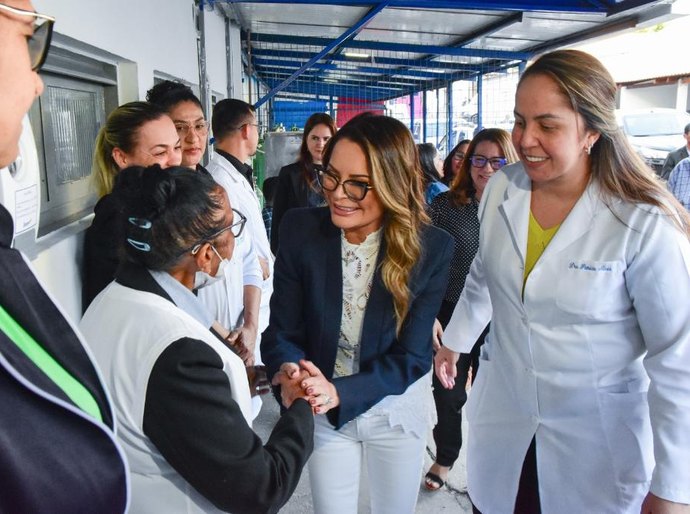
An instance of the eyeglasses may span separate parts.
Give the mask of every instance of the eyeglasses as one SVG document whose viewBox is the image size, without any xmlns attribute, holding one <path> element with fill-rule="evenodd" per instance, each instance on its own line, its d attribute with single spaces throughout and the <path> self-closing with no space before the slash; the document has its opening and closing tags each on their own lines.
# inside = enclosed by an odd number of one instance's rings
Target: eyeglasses
<svg viewBox="0 0 690 514">
<path fill-rule="evenodd" d="M 340 179 L 329 171 L 319 171 L 317 178 L 320 185 L 325 191 L 332 192 L 336 190 L 341 185 L 346 196 L 353 201 L 362 201 L 365 197 L 369 190 L 374 189 L 371 185 L 365 182 L 356 180 L 346 180 L 341 182 Z"/>
<path fill-rule="evenodd" d="M 465 155 L 464 153 L 460 152 L 455 152 L 452 157 L 453 160 L 456 161 L 460 161 L 464 159 Z"/>
<path fill-rule="evenodd" d="M 204 137 L 208 134 L 209 122 L 205 120 L 201 121 L 198 121 L 193 124 L 182 122 L 175 122 L 175 126 L 177 133 L 180 138 L 184 138 L 193 130 L 198 136 Z"/>
<path fill-rule="evenodd" d="M 497 171 L 505 165 L 507 164 L 507 160 L 504 158 L 495 157 L 497 158 L 489 158 L 479 155 L 474 155 L 469 158 L 473 167 L 480 168 L 485 168 L 487 161 L 493 170 Z"/>
<path fill-rule="evenodd" d="M 53 27 L 55 20 L 53 17 L 29 11 L 8 6 L 4 4 L 0 3 L 0 11 L 8 12 L 18 16 L 34 17 L 33 34 L 27 37 L 28 48 L 32 71 L 39 71 L 45 62 L 52 37 Z"/>
<path fill-rule="evenodd" d="M 246 223 L 247 219 L 242 213 L 233 208 L 233 220 L 231 224 L 206 237 L 191 247 L 191 252 L 194 256 L 204 243 L 212 241 L 218 238 L 220 235 L 229 230 L 235 238 L 239 238 L 242 233 Z"/>
<path fill-rule="evenodd" d="M 256 127 L 258 132 L 261 132 L 261 130 L 263 126 L 261 123 L 257 122 L 248 122 L 241 124 L 241 125 L 229 130 L 241 130 L 243 127 L 248 126 L 254 126 Z"/>
</svg>

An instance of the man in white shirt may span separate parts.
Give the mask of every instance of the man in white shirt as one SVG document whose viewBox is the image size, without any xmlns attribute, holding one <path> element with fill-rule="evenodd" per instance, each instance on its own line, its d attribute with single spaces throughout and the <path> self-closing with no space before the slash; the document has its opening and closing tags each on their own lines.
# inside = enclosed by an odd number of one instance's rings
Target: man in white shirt
<svg viewBox="0 0 690 514">
<path fill-rule="evenodd" d="M 269 300 L 273 290 L 272 277 L 274 260 L 263 221 L 260 202 L 254 190 L 252 168 L 245 162 L 256 153 L 259 137 L 259 125 L 252 105 L 237 99 L 226 99 L 217 103 L 213 110 L 212 127 L 215 140 L 214 153 L 207 168 L 215 180 L 224 187 L 232 205 L 248 217 L 244 237 L 249 237 L 259 259 L 263 274 L 261 305 L 259 313 L 259 334 L 267 327 L 269 315 Z"/>
</svg>

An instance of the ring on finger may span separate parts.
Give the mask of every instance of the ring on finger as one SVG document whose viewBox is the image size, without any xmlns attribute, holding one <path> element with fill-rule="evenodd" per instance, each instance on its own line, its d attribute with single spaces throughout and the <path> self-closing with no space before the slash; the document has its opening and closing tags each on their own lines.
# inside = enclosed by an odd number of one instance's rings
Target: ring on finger
<svg viewBox="0 0 690 514">
<path fill-rule="evenodd" d="M 332 399 L 329 395 L 325 394 L 320 395 L 324 397 L 324 401 L 323 403 L 324 405 L 328 405 L 332 403 L 333 400 Z"/>
</svg>

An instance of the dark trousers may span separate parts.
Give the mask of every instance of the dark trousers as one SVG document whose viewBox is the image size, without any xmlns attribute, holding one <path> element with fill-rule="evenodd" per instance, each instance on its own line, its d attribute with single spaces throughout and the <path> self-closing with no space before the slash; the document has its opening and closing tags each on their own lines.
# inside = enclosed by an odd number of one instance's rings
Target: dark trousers
<svg viewBox="0 0 690 514">
<path fill-rule="evenodd" d="M 433 392 L 437 413 L 438 421 L 433 430 L 433 435 L 436 446 L 436 463 L 445 467 L 451 467 L 457 459 L 462 443 L 462 419 L 461 410 L 467 400 L 466 385 L 470 367 L 473 369 L 473 382 L 478 369 L 480 349 L 488 332 L 488 325 L 477 341 L 469 354 L 460 354 L 457 364 L 457 373 L 453 389 L 449 390 L 443 387 L 434 373 L 433 378 Z M 455 304 L 444 300 L 439 311 L 438 318 L 444 329 L 451 317 Z"/>
</svg>

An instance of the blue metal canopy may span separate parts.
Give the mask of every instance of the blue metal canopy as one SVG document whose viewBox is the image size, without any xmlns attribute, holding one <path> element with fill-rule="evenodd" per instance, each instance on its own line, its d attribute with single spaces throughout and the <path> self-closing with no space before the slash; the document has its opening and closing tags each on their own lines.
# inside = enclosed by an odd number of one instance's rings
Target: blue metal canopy
<svg viewBox="0 0 690 514">
<path fill-rule="evenodd" d="M 527 60 L 544 51 L 634 27 L 640 23 L 669 15 L 672 0 L 521 0 L 490 1 L 470 0 L 393 0 L 375 2 L 370 0 L 337 1 L 333 0 L 202 0 L 202 6 L 209 4 L 223 9 L 226 15 L 241 26 L 243 47 L 247 57 L 248 72 L 270 90 L 257 101 L 257 107 L 275 98 L 325 99 L 343 98 L 377 102 L 439 87 L 460 79 L 475 80 L 481 76 L 524 65 Z"/>
</svg>

